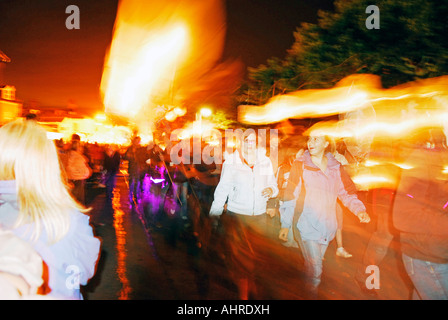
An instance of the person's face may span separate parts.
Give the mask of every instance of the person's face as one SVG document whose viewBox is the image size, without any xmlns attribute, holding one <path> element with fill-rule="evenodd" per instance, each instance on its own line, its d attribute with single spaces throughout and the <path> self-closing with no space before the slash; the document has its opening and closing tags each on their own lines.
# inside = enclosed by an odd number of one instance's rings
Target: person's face
<svg viewBox="0 0 448 320">
<path fill-rule="evenodd" d="M 329 144 L 329 142 L 322 136 L 310 136 L 307 143 L 308 149 L 311 155 L 317 155 L 323 153 Z"/>
<path fill-rule="evenodd" d="M 244 150 L 247 151 L 252 151 L 256 149 L 256 135 L 252 133 L 253 134 L 250 134 L 246 137 L 244 138 L 243 142 Z"/>
</svg>

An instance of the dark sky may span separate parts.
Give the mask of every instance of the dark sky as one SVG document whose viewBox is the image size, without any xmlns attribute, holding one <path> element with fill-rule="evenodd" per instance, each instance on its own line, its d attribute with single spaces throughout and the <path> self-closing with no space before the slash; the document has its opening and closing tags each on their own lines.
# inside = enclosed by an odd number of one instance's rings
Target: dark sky
<svg viewBox="0 0 448 320">
<path fill-rule="evenodd" d="M 13 85 L 17 88 L 17 97 L 27 105 L 34 100 L 38 106 L 65 107 L 71 101 L 83 109 L 88 108 L 102 110 L 99 90 L 105 54 L 111 40 L 118 0 L 0 0 L 0 49 L 11 58 L 12 62 L 7 65 L 4 71 L 3 78 L 6 84 Z M 294 41 L 293 33 L 300 22 L 316 22 L 317 9 L 329 10 L 333 9 L 332 0 L 226 0 L 227 34 L 223 58 L 237 58 L 242 60 L 245 65 L 254 67 L 266 62 L 272 56 L 283 57 Z M 66 7 L 73 4 L 80 8 L 80 18 L 81 24 L 79 30 L 68 30 L 65 26 L 65 21 L 68 16 L 65 12 Z"/>
</svg>

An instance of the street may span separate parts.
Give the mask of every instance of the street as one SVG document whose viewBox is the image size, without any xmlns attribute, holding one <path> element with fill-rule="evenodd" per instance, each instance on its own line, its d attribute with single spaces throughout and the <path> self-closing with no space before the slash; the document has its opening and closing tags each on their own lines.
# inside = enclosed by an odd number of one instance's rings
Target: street
<svg viewBox="0 0 448 320">
<path fill-rule="evenodd" d="M 124 177 L 119 175 L 112 205 L 107 205 L 104 192 L 101 188 L 88 189 L 91 220 L 96 234 L 102 241 L 102 250 L 96 274 L 84 289 L 84 299 L 92 300 L 238 300 L 237 288 L 227 267 L 226 256 L 220 237 L 210 236 L 206 238 L 180 231 L 178 220 L 169 217 L 160 223 L 151 223 L 153 212 L 151 207 L 154 203 L 148 190 L 140 203 L 131 208 L 128 199 L 128 188 Z M 373 226 L 360 225 L 355 217 L 346 215 L 344 219 L 344 246 L 354 257 L 347 259 L 336 256 L 335 240 L 329 246 L 325 256 L 322 279 L 318 298 L 325 300 L 408 300 L 411 295 L 411 285 L 404 271 L 399 253 L 399 248 L 395 239 L 392 243 L 384 260 L 379 267 L 380 289 L 375 289 L 376 295 L 363 294 L 352 277 L 360 264 L 361 257 Z M 278 241 L 272 240 L 262 244 L 263 250 L 258 266 L 260 270 L 256 277 L 258 283 L 256 293 L 249 298 L 268 300 L 295 300 L 308 299 L 300 275 L 300 251 L 282 246 Z"/>
</svg>

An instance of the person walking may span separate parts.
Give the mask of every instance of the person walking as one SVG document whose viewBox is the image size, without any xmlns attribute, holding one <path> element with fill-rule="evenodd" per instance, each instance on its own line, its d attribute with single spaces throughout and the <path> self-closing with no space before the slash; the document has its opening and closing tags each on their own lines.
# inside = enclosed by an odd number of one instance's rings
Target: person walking
<svg viewBox="0 0 448 320">
<path fill-rule="evenodd" d="M 308 149 L 300 159 L 296 160 L 293 164 L 285 193 L 285 201 L 283 205 L 287 212 L 282 222 L 279 238 L 284 241 L 288 241 L 288 235 L 291 225 L 295 233 L 295 238 L 298 242 L 304 258 L 307 277 L 307 286 L 312 298 L 318 298 L 318 288 L 321 282 L 322 262 L 329 243 L 334 239 L 338 226 L 336 212 L 337 198 L 341 200 L 342 204 L 357 216 L 362 223 L 368 223 L 370 219 L 362 202 L 357 198 L 356 194 L 349 194 L 344 185 L 350 178 L 333 156 L 329 139 L 324 136 L 316 135 L 312 133 L 309 138 L 307 145 Z"/>
<path fill-rule="evenodd" d="M 127 149 L 123 157 L 123 159 L 128 161 L 129 188 L 129 201 L 131 206 L 133 206 L 141 201 L 142 187 L 143 178 L 146 173 L 147 166 L 146 161 L 148 158 L 146 148 L 140 145 L 142 139 L 138 136 L 135 136 L 132 140 L 131 146 Z"/>
<path fill-rule="evenodd" d="M 103 165 L 105 172 L 106 199 L 110 204 L 113 198 L 113 190 L 115 187 L 117 174 L 119 171 L 121 160 L 121 156 L 116 145 L 110 145 L 106 147 L 104 156 L 104 160 Z"/>
<path fill-rule="evenodd" d="M 73 196 L 81 205 L 85 205 L 86 180 L 92 175 L 92 170 L 89 165 L 89 160 L 83 153 L 79 134 L 73 134 L 71 141 L 70 150 L 66 154 L 65 163 L 64 167 L 68 178 L 71 184 L 71 191 Z"/>
<path fill-rule="evenodd" d="M 255 279 L 257 271 L 259 252 L 257 246 L 261 245 L 260 239 L 266 238 L 268 233 L 267 226 L 268 215 L 275 216 L 275 209 L 267 208 L 267 200 L 278 195 L 278 189 L 271 161 L 265 154 L 265 149 L 257 147 L 257 138 L 254 130 L 247 130 L 243 135 L 242 148 L 229 155 L 223 163 L 220 180 L 215 190 L 213 203 L 208 214 L 212 217 L 221 217 L 223 226 L 229 246 L 232 263 L 231 268 L 237 283 L 240 299 L 247 300 L 255 291 Z M 226 205 L 226 213 L 222 213 Z"/>
</svg>

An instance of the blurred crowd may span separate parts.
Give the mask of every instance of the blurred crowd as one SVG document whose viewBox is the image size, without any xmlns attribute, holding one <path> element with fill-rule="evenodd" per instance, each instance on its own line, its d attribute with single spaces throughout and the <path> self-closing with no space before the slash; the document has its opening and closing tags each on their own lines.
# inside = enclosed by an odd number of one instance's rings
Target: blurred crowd
<svg viewBox="0 0 448 320">
<path fill-rule="evenodd" d="M 344 215 L 353 213 L 361 223 L 377 222 L 375 230 L 370 236 L 355 278 L 361 290 L 367 294 L 375 294 L 367 280 L 366 267 L 380 265 L 393 238 L 398 235 L 401 243 L 402 262 L 414 287 L 414 299 L 448 299 L 448 217 L 445 210 L 448 205 L 447 175 L 445 165 L 448 165 L 446 138 L 443 128 L 430 128 L 404 140 L 396 141 L 374 140 L 365 148 L 343 139 L 337 140 L 296 127 L 292 133 L 281 133 L 274 140 L 262 141 L 256 130 L 243 130 L 236 143 L 222 146 L 223 163 L 207 162 L 202 155 L 205 143 L 201 141 L 201 161 L 193 161 L 194 153 L 180 155 L 185 161 L 179 163 L 171 159 L 173 145 L 163 147 L 152 141 L 143 146 L 139 136 L 135 134 L 129 146 L 84 143 L 76 133 L 68 141 L 48 141 L 43 130 L 35 121 L 14 121 L 0 128 L 0 218 L 2 240 L 0 263 L 0 290 L 4 298 L 29 297 L 83 299 L 78 287 L 93 276 L 99 257 L 100 242 L 89 225 L 87 195 L 93 188 L 104 188 L 106 196 L 106 205 L 112 206 L 117 178 L 122 177 L 127 181 L 129 206 L 134 209 L 144 204 L 144 217 L 149 226 L 161 228 L 174 218 L 177 222 L 174 238 L 184 234 L 193 238 L 198 248 L 212 247 L 212 237 L 219 234 L 226 244 L 220 247 L 227 255 L 228 267 L 237 285 L 240 299 L 256 298 L 257 280 L 267 243 L 280 240 L 283 246 L 290 248 L 303 261 L 304 290 L 309 298 L 317 298 L 323 271 L 323 262 L 330 242 L 336 241 L 336 256 L 349 259 L 352 255 L 343 244 Z M 354 182 L 354 176 L 369 169 L 366 162 L 382 160 L 379 166 L 393 178 L 393 184 L 364 188 Z M 67 268 L 73 271 L 73 285 L 67 285 Z M 19 268 L 12 267 L 6 260 L 11 255 Z M 54 217 L 58 210 L 65 213 L 64 219 Z M 19 249 L 7 251 L 6 242 Z M 26 226 L 36 231 L 28 234 Z M 76 261 L 80 255 L 86 261 Z"/>
</svg>

